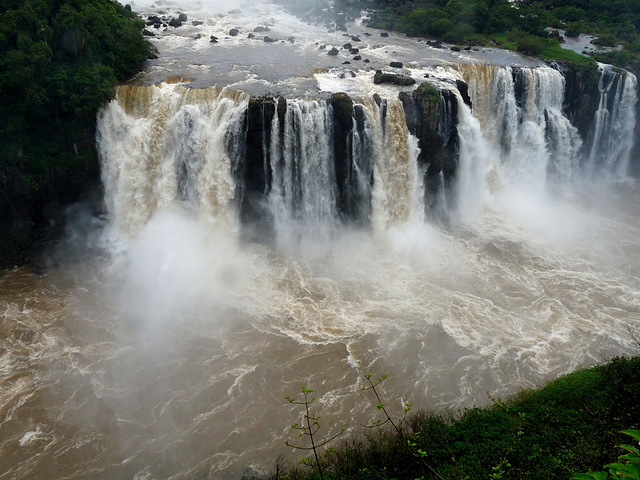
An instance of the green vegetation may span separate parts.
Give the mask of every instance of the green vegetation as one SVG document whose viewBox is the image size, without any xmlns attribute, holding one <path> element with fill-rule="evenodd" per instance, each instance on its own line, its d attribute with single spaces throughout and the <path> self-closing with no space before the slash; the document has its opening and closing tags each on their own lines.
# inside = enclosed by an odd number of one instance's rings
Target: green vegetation
<svg viewBox="0 0 640 480">
<path fill-rule="evenodd" d="M 596 480 L 619 479 L 631 479 L 640 480 L 640 452 L 636 446 L 623 444 L 619 447 L 628 453 L 619 456 L 618 461 L 604 466 L 610 471 L 606 472 L 594 472 L 590 469 L 588 473 L 580 473 L 572 475 L 571 480 Z M 632 437 L 638 443 L 640 443 L 640 430 L 629 429 L 621 432 Z"/>
<path fill-rule="evenodd" d="M 564 28 L 567 36 L 576 36 L 581 33 L 590 33 L 598 36 L 598 44 L 605 46 L 623 45 L 623 50 L 598 56 L 598 60 L 607 61 L 640 73 L 640 3 L 636 0 L 540 0 L 525 1 L 492 0 L 374 0 L 373 5 L 381 10 L 375 13 L 368 26 L 405 32 L 409 35 L 435 38 L 451 43 L 475 45 L 495 45 L 550 60 L 559 60 L 570 63 L 594 62 L 588 58 L 575 54 L 568 54 L 560 48 L 557 39 L 549 38 L 545 27 Z M 508 41 L 498 40 L 502 36 L 509 37 Z"/>
<path fill-rule="evenodd" d="M 15 204 L 17 197 L 23 202 L 43 188 L 51 186 L 52 180 L 73 171 L 76 176 L 95 163 L 93 135 L 97 109 L 114 96 L 116 83 L 137 72 L 154 49 L 142 36 L 143 23 L 129 8 L 110 0 L 0 0 L 0 135 L 4 141 L 0 153 L 0 205 Z"/>
<path fill-rule="evenodd" d="M 456 414 L 419 411 L 408 416 L 404 422 L 393 422 L 385 410 L 385 405 L 375 389 L 378 383 L 370 383 L 369 389 L 377 395 L 378 407 L 385 419 L 382 428 L 364 430 L 360 439 L 349 439 L 317 456 L 324 479 L 497 479 L 508 480 L 568 479 L 573 475 L 616 462 L 619 456 L 619 445 L 624 445 L 624 429 L 640 425 L 640 357 L 617 357 L 605 364 L 576 372 L 551 382 L 542 389 L 524 391 L 507 401 L 495 400 L 488 408 L 470 408 Z M 303 467 L 283 469 L 279 466 L 278 478 L 301 479 L 317 478 L 317 468 L 312 470 Z"/>
</svg>

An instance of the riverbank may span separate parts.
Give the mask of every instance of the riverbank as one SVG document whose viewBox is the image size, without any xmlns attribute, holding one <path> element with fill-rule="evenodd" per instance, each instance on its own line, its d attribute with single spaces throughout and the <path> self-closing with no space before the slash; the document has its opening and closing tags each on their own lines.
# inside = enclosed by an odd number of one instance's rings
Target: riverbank
<svg viewBox="0 0 640 480">
<path fill-rule="evenodd" d="M 459 412 L 418 410 L 410 414 L 398 430 L 388 423 L 381 428 L 363 429 L 361 434 L 341 442 L 335 441 L 331 449 L 323 451 L 320 462 L 324 478 L 381 479 L 401 478 L 448 479 L 568 479 L 573 473 L 601 469 L 603 465 L 615 461 L 622 452 L 617 446 L 630 440 L 619 431 L 640 426 L 640 357 L 615 357 L 603 364 L 573 372 L 534 390 L 525 390 L 504 401 L 493 397 L 491 406 L 483 408 L 469 408 Z M 316 465 L 295 467 L 279 465 L 279 471 L 271 478 L 288 478 L 292 480 L 319 478 Z M 323 406 L 319 404 L 312 413 L 319 415 Z M 380 410 L 376 418 L 385 421 L 385 414 Z M 323 437 L 320 431 L 316 436 L 316 443 Z M 310 451 L 311 457 L 307 463 L 316 464 Z M 292 438 L 298 436 L 292 431 Z"/>
</svg>

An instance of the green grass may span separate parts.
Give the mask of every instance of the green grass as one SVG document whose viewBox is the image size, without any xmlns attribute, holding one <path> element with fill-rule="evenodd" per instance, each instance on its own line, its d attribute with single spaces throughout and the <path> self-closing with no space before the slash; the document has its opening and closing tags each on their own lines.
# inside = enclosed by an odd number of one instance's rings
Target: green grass
<svg viewBox="0 0 640 480">
<path fill-rule="evenodd" d="M 324 455 L 322 460 L 325 479 L 434 479 L 459 480 L 465 479 L 538 480 L 567 480 L 573 473 L 586 471 L 590 468 L 600 470 L 604 464 L 614 461 L 620 453 L 617 446 L 627 441 L 619 431 L 640 426 L 640 357 L 617 357 L 605 364 L 579 371 L 558 379 L 539 389 L 523 391 L 507 401 L 495 400 L 493 405 L 485 408 L 470 408 L 456 413 L 422 410 L 413 412 L 404 424 L 401 433 L 394 430 L 381 428 L 363 432 L 360 436 L 346 440 Z M 316 470 L 300 467 L 285 469 L 285 477 L 292 480 L 317 478 Z"/>
</svg>

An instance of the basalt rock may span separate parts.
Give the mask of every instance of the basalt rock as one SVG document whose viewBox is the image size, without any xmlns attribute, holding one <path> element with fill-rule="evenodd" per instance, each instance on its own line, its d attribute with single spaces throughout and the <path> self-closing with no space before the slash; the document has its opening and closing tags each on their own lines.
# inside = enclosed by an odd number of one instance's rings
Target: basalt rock
<svg viewBox="0 0 640 480">
<path fill-rule="evenodd" d="M 458 142 L 457 122 L 458 118 L 458 97 L 449 90 L 439 90 L 427 82 L 423 82 L 410 94 L 403 92 L 398 96 L 402 102 L 409 131 L 418 138 L 420 150 L 418 161 L 424 170 L 425 196 L 426 211 L 430 211 L 435 204 L 440 193 L 440 189 L 445 188 L 453 182 L 457 166 Z"/>
<path fill-rule="evenodd" d="M 374 76 L 374 83 L 377 84 L 389 83 L 401 86 L 408 86 L 412 85 L 416 83 L 415 79 L 407 76 L 382 72 L 381 70 L 377 70 Z"/>
<path fill-rule="evenodd" d="M 348 138 L 353 127 L 353 114 L 354 104 L 352 99 L 345 93 L 333 93 L 331 101 L 333 113 L 334 129 L 334 152 L 336 175 L 338 186 L 338 209 L 346 215 L 353 210 L 353 205 L 350 205 L 348 195 L 350 190 L 347 180 L 351 166 L 349 161 L 350 151 L 348 147 Z"/>
</svg>

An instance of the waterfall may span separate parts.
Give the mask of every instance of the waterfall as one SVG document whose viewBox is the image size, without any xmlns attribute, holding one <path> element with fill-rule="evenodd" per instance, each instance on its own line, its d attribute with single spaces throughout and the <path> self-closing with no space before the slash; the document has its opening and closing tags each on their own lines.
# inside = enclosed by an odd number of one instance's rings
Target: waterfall
<svg viewBox="0 0 640 480">
<path fill-rule="evenodd" d="M 332 238 L 337 228 L 336 191 L 333 150 L 333 125 L 331 105 L 325 101 L 293 99 L 287 101 L 284 119 L 280 119 L 279 115 L 274 115 L 271 133 L 272 137 L 270 157 L 273 178 L 269 200 L 274 217 L 277 242 L 281 245 L 289 245 L 303 238 L 313 238 L 318 241 L 326 241 Z"/>
<path fill-rule="evenodd" d="M 301 240 L 323 242 L 333 239 L 345 223 L 382 232 L 407 222 L 423 223 L 426 217 L 470 225 L 481 216 L 484 207 L 497 191 L 509 189 L 529 199 L 549 194 L 549 186 L 572 184 L 583 166 L 617 179 L 625 175 L 634 138 L 637 79 L 631 73 L 621 74 L 601 65 L 600 100 L 587 165 L 578 163 L 584 145 L 578 131 L 564 113 L 565 79 L 558 71 L 548 67 L 511 67 L 468 65 L 440 72 L 441 107 L 431 107 L 429 126 L 410 96 L 389 95 L 376 101 L 368 95 L 334 98 L 261 100 L 217 88 L 192 89 L 180 84 L 164 84 L 148 87 L 119 87 L 117 98 L 101 111 L 98 121 L 98 140 L 107 207 L 115 229 L 134 236 L 158 209 L 179 209 L 219 229 L 234 232 L 242 225 L 264 224 L 253 237 L 259 240 L 271 235 L 279 246 L 293 246 Z M 464 79 L 468 86 L 469 98 L 458 91 Z M 420 152 L 421 142 L 427 142 L 425 152 Z"/>
<path fill-rule="evenodd" d="M 232 204 L 235 194 L 235 186 L 232 174 L 232 160 L 228 153 L 230 145 L 242 144 L 243 119 L 248 99 L 245 95 L 215 88 L 190 89 L 178 84 L 163 84 L 149 87 L 120 87 L 116 98 L 101 111 L 98 120 L 97 143 L 102 165 L 102 174 L 105 187 L 105 202 L 115 228 L 127 235 L 136 234 L 157 210 L 183 208 L 217 228 L 233 232 L 238 228 L 237 216 Z"/>
<path fill-rule="evenodd" d="M 351 213 L 356 223 L 367 225 L 371 223 L 372 207 L 371 202 L 374 168 L 375 145 L 373 141 L 374 137 L 374 125 L 372 121 L 372 112 L 363 105 L 359 104 L 354 106 L 352 122 L 352 128 L 348 136 L 349 165 L 347 183 L 348 187 L 347 202 L 351 207 Z"/>
<path fill-rule="evenodd" d="M 471 65 L 461 67 L 462 73 L 469 86 L 469 93 L 473 103 L 473 113 L 480 123 L 484 135 L 494 151 L 498 153 L 500 174 L 511 183 L 522 183 L 534 191 L 543 191 L 550 182 L 568 182 L 575 176 L 582 143 L 578 131 L 563 113 L 565 81 L 560 72 L 548 67 L 529 68 L 523 67 L 516 69 L 509 67 Z"/>
<path fill-rule="evenodd" d="M 599 106 L 595 116 L 595 122 L 592 143 L 589 158 L 589 165 L 592 174 L 599 173 L 599 178 L 603 174 L 610 179 L 619 179 L 626 175 L 634 142 L 634 130 L 636 121 L 637 85 L 637 78 L 630 72 L 620 73 L 614 72 L 609 65 L 600 64 L 599 69 L 601 73 L 598 86 L 600 94 Z"/>
<path fill-rule="evenodd" d="M 382 232 L 394 225 L 410 221 L 422 221 L 424 217 L 422 175 L 418 175 L 417 158 L 417 140 L 408 131 L 401 102 L 397 99 L 384 100 L 379 108 L 375 102 L 366 102 L 366 106 L 373 126 L 373 140 L 375 147 L 375 159 L 372 216 L 372 227 L 375 232 Z"/>
<path fill-rule="evenodd" d="M 488 195 L 487 176 L 491 167 L 490 154 L 490 145 L 484 137 L 481 130 L 479 121 L 472 116 L 470 108 L 460 98 L 457 103 L 459 123 L 458 127 L 460 147 L 458 170 L 454 194 L 453 216 L 455 220 L 463 224 L 469 224 L 479 217 Z"/>
</svg>

